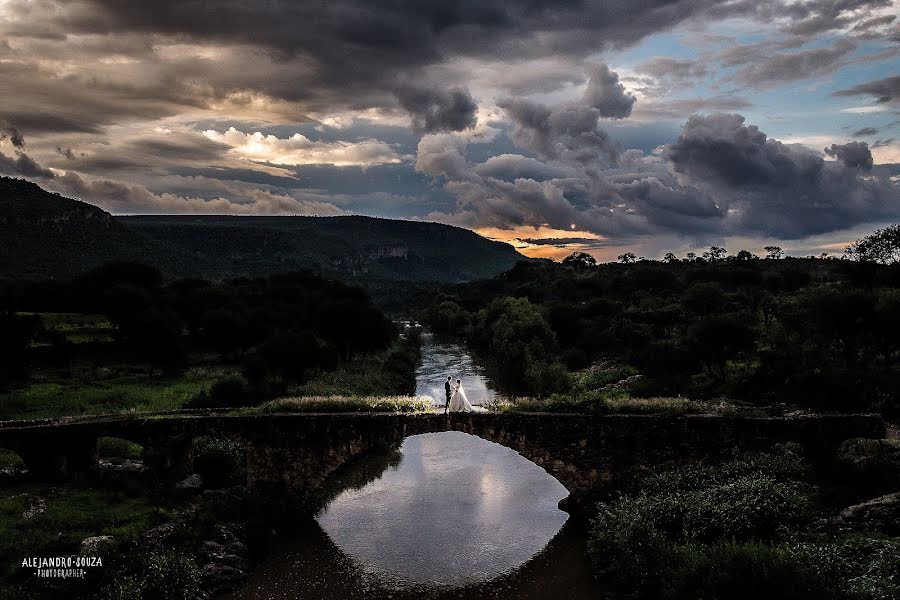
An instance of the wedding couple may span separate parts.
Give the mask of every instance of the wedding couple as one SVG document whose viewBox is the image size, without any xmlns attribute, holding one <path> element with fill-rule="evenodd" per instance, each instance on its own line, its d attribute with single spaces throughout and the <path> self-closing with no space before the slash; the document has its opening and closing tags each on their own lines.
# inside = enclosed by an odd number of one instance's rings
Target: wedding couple
<svg viewBox="0 0 900 600">
<path fill-rule="evenodd" d="M 455 386 L 451 386 L 452 378 L 448 375 L 445 385 L 446 400 L 445 409 L 445 414 L 451 412 L 488 412 L 488 410 L 479 406 L 473 406 L 468 400 L 465 392 L 462 387 L 461 380 L 457 378 Z"/>
</svg>

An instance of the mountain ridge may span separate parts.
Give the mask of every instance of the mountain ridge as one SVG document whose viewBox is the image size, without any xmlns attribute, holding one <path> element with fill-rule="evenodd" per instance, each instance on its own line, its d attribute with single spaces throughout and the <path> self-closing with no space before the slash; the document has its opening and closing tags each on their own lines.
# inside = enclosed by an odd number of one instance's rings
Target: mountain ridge
<svg viewBox="0 0 900 600">
<path fill-rule="evenodd" d="M 114 216 L 94 205 L 49 192 L 26 180 L 0 178 L 0 239 L 9 241 L 0 243 L 0 275 L 45 278 L 72 276 L 110 260 L 141 260 L 159 268 L 169 277 L 202 277 L 216 279 L 264 275 L 295 270 L 313 270 L 344 279 L 431 282 L 445 283 L 492 277 L 527 259 L 506 243 L 489 240 L 466 228 L 423 221 L 397 220 L 356 215 L 322 216 L 154 215 Z"/>
</svg>

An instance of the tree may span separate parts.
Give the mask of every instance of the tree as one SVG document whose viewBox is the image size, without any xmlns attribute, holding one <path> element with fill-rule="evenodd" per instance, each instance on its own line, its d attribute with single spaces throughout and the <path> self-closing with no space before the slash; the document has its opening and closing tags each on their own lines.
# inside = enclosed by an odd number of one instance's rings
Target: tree
<svg viewBox="0 0 900 600">
<path fill-rule="evenodd" d="M 230 357 L 243 352 L 247 348 L 249 336 L 246 318 L 237 313 L 226 309 L 215 309 L 204 312 L 200 319 L 200 333 L 204 341 L 223 355 Z"/>
<path fill-rule="evenodd" d="M 759 258 L 753 254 L 746 250 L 741 250 L 734 256 L 735 260 L 742 261 L 748 261 L 753 260 Z"/>
<path fill-rule="evenodd" d="M 846 249 L 846 254 L 859 261 L 871 261 L 884 264 L 893 264 L 900 263 L 900 224 L 896 224 L 877 230 L 871 234 L 856 241 Z"/>
<path fill-rule="evenodd" d="M 754 332 L 748 323 L 749 319 L 739 315 L 716 315 L 697 322 L 691 329 L 692 348 L 696 356 L 708 366 L 717 370 L 720 376 L 724 377 L 727 360 L 753 347 L 755 340 Z"/>
<path fill-rule="evenodd" d="M 258 350 L 258 355 L 268 371 L 288 381 L 303 382 L 307 380 L 311 373 L 320 367 L 322 358 L 327 354 L 326 349 L 313 333 L 308 331 L 303 331 L 298 334 L 286 333 L 278 334 L 262 344 Z"/>
<path fill-rule="evenodd" d="M 696 254 L 692 252 L 688 252 L 686 255 L 686 260 L 689 262 L 695 262 L 697 258 Z"/>
<path fill-rule="evenodd" d="M 28 376 L 29 367 L 29 351 L 33 343 L 42 329 L 40 319 L 33 315 L 19 315 L 9 312 L 0 313 L 0 389 L 7 380 Z"/>
<path fill-rule="evenodd" d="M 764 247 L 764 249 L 766 252 L 766 258 L 775 260 L 783 257 L 784 253 L 781 247 L 772 245 Z"/>
<path fill-rule="evenodd" d="M 620 262 L 626 264 L 634 263 L 637 257 L 633 252 L 627 252 L 617 257 Z"/>
<path fill-rule="evenodd" d="M 675 254 L 671 252 L 667 252 L 663 258 L 663 262 L 668 263 L 673 263 L 677 261 L 678 260 Z"/>
<path fill-rule="evenodd" d="M 715 262 L 721 260 L 725 257 L 726 253 L 726 249 L 723 247 L 714 246 L 710 246 L 710 249 L 706 252 L 703 253 L 703 257 L 711 262 Z"/>
<path fill-rule="evenodd" d="M 565 258 L 562 262 L 564 265 L 576 267 L 591 267 L 596 266 L 597 262 L 593 256 L 585 252 L 578 251 L 573 253 Z"/>
</svg>

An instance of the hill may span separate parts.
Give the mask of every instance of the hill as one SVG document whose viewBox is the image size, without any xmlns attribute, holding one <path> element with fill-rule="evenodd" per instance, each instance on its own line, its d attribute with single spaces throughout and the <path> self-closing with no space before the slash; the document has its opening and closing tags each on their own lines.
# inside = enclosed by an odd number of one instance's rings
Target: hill
<svg viewBox="0 0 900 600">
<path fill-rule="evenodd" d="M 31 278 L 61 277 L 82 272 L 111 260 L 144 260 L 162 268 L 167 265 L 165 248 L 158 242 L 130 229 L 96 206 L 45 191 L 37 185 L 24 180 L 0 177 L 0 276 Z"/>
<path fill-rule="evenodd" d="M 61 277 L 79 273 L 113 259 L 140 259 L 161 269 L 167 276 L 223 279 L 309 269 L 349 280 L 374 281 L 456 282 L 491 277 L 511 268 L 524 257 L 508 244 L 490 241 L 466 229 L 440 224 L 355 216 L 327 217 L 136 216 L 115 217 L 92 205 L 53 194 L 23 180 L 0 177 L 0 275 L 32 277 Z"/>
</svg>

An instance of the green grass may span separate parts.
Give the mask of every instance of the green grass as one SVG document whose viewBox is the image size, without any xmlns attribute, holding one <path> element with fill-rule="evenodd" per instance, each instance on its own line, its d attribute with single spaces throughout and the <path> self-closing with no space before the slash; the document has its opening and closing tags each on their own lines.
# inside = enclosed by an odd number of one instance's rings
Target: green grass
<svg viewBox="0 0 900 600">
<path fill-rule="evenodd" d="M 114 461 L 133 460 L 138 460 L 142 459 L 143 453 L 143 447 L 140 445 L 125 439 L 108 437 L 100 437 L 97 441 L 98 458 L 107 459 Z"/>
<path fill-rule="evenodd" d="M 500 412 L 556 412 L 579 413 L 654 415 L 677 416 L 696 414 L 762 416 L 766 414 L 763 409 L 735 404 L 723 401 L 706 401 L 680 397 L 632 398 L 623 390 L 605 393 L 585 395 L 570 395 L 558 394 L 543 399 L 524 397 L 511 399 L 501 398 L 485 406 L 489 409 Z"/>
<path fill-rule="evenodd" d="M 420 359 L 418 342 L 414 340 L 410 341 L 399 340 L 383 352 L 357 356 L 351 361 L 341 364 L 334 371 L 321 372 L 305 383 L 288 389 L 288 393 L 298 396 L 393 396 L 411 392 L 415 389 L 415 371 Z"/>
<path fill-rule="evenodd" d="M 0 394 L 0 419 L 27 419 L 127 412 L 157 412 L 181 408 L 192 398 L 221 378 L 235 371 L 229 367 L 194 367 L 175 378 L 167 378 L 145 373 L 134 373 L 120 374 L 113 370 L 106 373 L 101 371 L 95 379 L 84 376 L 69 380 L 36 381 L 20 389 Z"/>
<path fill-rule="evenodd" d="M 24 466 L 24 463 L 21 457 L 16 453 L 6 449 L 0 449 L 0 468 L 20 468 Z"/>
<path fill-rule="evenodd" d="M 699 598 L 794 600 L 885 600 L 900 597 L 900 539 L 866 534 L 834 534 L 816 525 L 827 513 L 817 500 L 819 491 L 809 483 L 812 471 L 798 453 L 799 447 L 788 444 L 767 453 L 744 453 L 722 463 L 657 467 L 634 482 L 623 495 L 598 505 L 598 513 L 591 526 L 588 548 L 597 576 L 606 583 L 612 598 L 638 597 L 652 599 Z"/>
<path fill-rule="evenodd" d="M 116 543 L 135 538 L 144 530 L 171 519 L 172 515 L 168 511 L 153 505 L 151 499 L 139 497 L 127 497 L 117 493 L 101 490 L 61 488 L 46 488 L 33 485 L 19 485 L 0 491 L 0 578 L 7 579 L 18 572 L 23 556 L 52 556 L 77 552 L 80 542 L 87 537 L 110 534 Z M 44 510 L 33 510 L 39 505 Z"/>
<path fill-rule="evenodd" d="M 313 412 L 426 412 L 431 409 L 431 401 L 429 397 L 397 396 L 310 396 L 302 397 L 281 398 L 266 403 L 260 406 L 244 411 L 249 414 L 255 414 Z"/>
<path fill-rule="evenodd" d="M 105 316 L 96 314 L 64 313 L 30 313 L 24 312 L 20 314 L 32 314 L 39 317 L 45 329 L 62 333 L 70 343 L 106 342 L 114 340 L 114 326 Z"/>
</svg>

